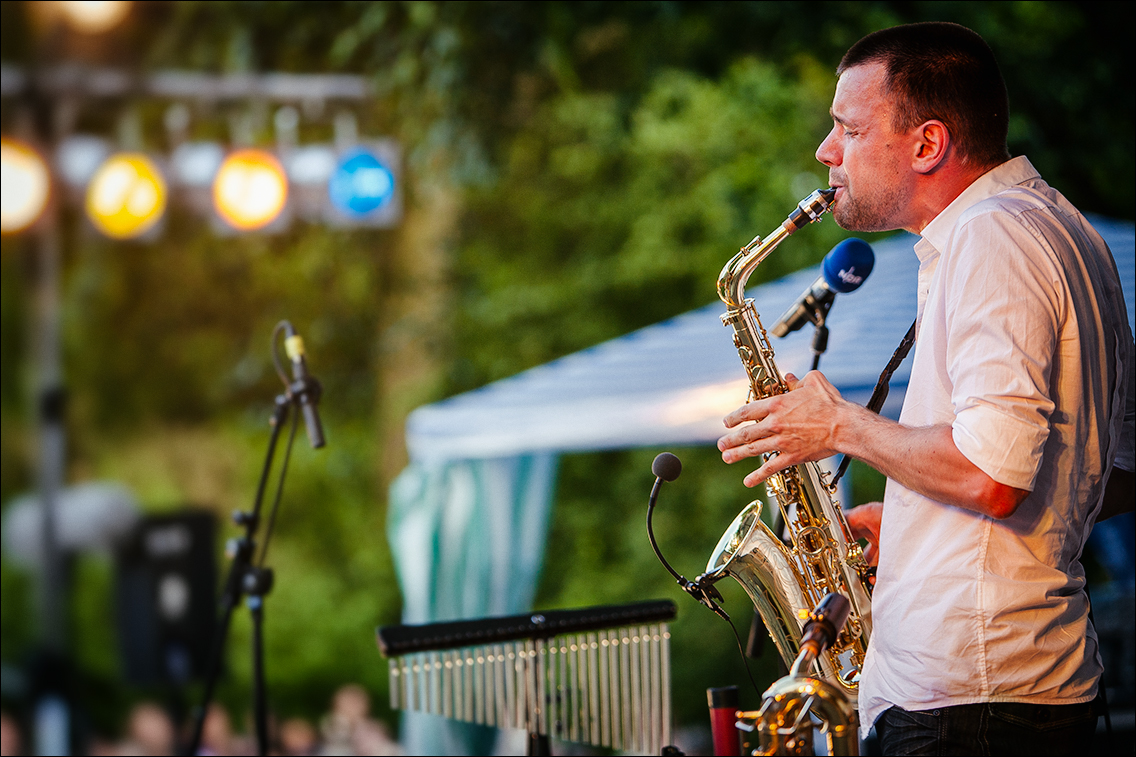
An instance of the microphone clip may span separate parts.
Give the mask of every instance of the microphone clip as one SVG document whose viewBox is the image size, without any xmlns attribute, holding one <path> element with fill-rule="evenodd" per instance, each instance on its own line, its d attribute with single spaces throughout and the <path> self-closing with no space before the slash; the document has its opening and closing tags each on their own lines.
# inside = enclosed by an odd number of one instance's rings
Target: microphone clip
<svg viewBox="0 0 1136 757">
<path fill-rule="evenodd" d="M 286 387 L 285 394 L 288 399 L 296 402 L 316 404 L 318 403 L 322 394 L 322 385 L 320 381 L 313 376 L 307 375 L 301 378 L 297 378 L 291 382 Z"/>
<path fill-rule="evenodd" d="M 691 596 L 723 619 L 729 621 L 729 615 L 719 606 L 725 600 L 713 584 L 723 576 L 703 573 L 692 582 L 680 576 L 679 585 Z"/>
<path fill-rule="evenodd" d="M 285 399 L 298 407 L 303 416 L 310 443 L 313 449 L 321 448 L 326 444 L 318 411 L 318 405 L 322 392 L 322 384 L 308 370 L 305 358 L 305 351 L 303 341 L 289 321 L 283 320 L 278 324 L 273 334 L 273 359 L 277 373 L 285 387 Z M 280 332 L 284 333 L 284 346 L 286 355 L 291 364 L 291 380 L 286 374 L 277 350 Z"/>
</svg>

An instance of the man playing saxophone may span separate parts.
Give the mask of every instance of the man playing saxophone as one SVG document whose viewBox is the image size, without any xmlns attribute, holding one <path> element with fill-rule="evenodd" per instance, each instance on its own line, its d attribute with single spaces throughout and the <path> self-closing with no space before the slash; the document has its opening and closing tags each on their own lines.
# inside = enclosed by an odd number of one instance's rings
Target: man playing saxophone
<svg viewBox="0 0 1136 757">
<path fill-rule="evenodd" d="M 904 229 L 919 235 L 918 324 L 911 378 L 898 424 L 846 401 L 819 371 L 788 380 L 791 392 L 747 404 L 727 416 L 719 447 L 726 463 L 777 452 L 744 479 L 752 487 L 788 466 L 841 453 L 860 459 L 889 477 L 884 501 L 848 512 L 849 524 L 878 547 L 879 567 L 873 600 L 874 628 L 860 685 L 861 729 L 875 725 L 885 754 L 1072 754 L 1090 740 L 1101 666 L 1078 557 L 1099 511 L 1121 441 L 1134 345 L 1120 284 L 1109 249 L 1076 208 L 1046 184 L 1025 157 L 1010 158 L 1006 145 L 1009 105 L 994 54 L 977 34 L 955 24 L 929 23 L 884 29 L 857 42 L 841 61 L 831 112 L 834 126 L 816 152 L 836 190 L 834 217 L 843 228 L 861 231 Z"/>
</svg>

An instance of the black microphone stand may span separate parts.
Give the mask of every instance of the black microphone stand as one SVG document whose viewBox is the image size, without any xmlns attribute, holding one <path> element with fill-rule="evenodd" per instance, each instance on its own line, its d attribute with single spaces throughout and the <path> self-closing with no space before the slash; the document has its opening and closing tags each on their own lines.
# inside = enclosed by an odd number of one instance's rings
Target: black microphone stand
<svg viewBox="0 0 1136 757">
<path fill-rule="evenodd" d="M 817 370 L 821 357 L 827 349 L 829 332 L 826 322 L 828 314 L 835 300 L 830 300 L 819 307 L 812 314 L 810 320 L 814 323 L 815 329 L 812 344 L 813 360 L 811 370 Z"/>
<path fill-rule="evenodd" d="M 281 329 L 279 325 L 273 335 L 273 356 L 278 372 L 286 387 L 286 393 L 276 396 L 274 411 L 269 421 L 270 434 L 267 452 L 251 512 L 235 511 L 232 516 L 235 523 L 245 529 L 244 535 L 230 540 L 225 549 L 231 564 L 221 598 L 221 616 L 217 624 L 209 664 L 202 704 L 197 715 L 188 754 L 195 755 L 199 752 L 204 724 L 220 672 L 222 655 L 234 610 L 245 596 L 252 620 L 253 703 L 258 754 L 264 757 L 268 752 L 268 726 L 263 637 L 263 604 L 274 585 L 274 572 L 264 564 L 282 491 L 297 427 L 298 414 L 294 413 L 274 499 L 258 560 L 256 560 L 257 532 L 261 522 L 261 511 L 280 433 L 293 406 L 299 407 L 305 402 L 312 404 L 319 401 L 320 383 L 310 376 L 290 383 L 282 371 L 276 351 L 276 340 Z"/>
</svg>

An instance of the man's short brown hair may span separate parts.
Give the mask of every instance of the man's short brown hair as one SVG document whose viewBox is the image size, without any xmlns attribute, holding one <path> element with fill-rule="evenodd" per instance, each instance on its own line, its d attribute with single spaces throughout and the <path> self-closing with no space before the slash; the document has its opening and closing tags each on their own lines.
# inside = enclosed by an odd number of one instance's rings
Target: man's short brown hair
<svg viewBox="0 0 1136 757">
<path fill-rule="evenodd" d="M 978 34 L 960 25 L 944 22 L 928 22 L 892 27 L 867 35 L 848 50 L 837 69 L 838 75 L 855 66 L 880 62 L 886 70 L 886 87 L 896 106 L 892 126 L 896 132 L 906 132 L 933 118 L 944 123 L 964 161 L 986 166 L 997 165 L 1009 158 L 1006 142 L 1008 127 L 1008 102 L 1005 85 L 993 52 Z"/>
</svg>

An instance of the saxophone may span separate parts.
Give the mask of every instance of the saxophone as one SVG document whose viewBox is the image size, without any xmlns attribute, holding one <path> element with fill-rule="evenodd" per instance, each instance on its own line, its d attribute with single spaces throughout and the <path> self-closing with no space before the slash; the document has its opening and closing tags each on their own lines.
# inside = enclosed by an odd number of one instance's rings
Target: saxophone
<svg viewBox="0 0 1136 757">
<path fill-rule="evenodd" d="M 763 503 L 757 499 L 741 511 L 714 550 L 699 584 L 711 584 L 728 575 L 738 581 L 752 600 L 786 666 L 793 666 L 801 650 L 802 633 L 811 611 L 830 591 L 844 595 L 851 605 L 848 621 L 831 646 L 814 660 L 822 679 L 829 680 L 854 701 L 871 630 L 869 568 L 861 549 L 853 537 L 826 477 L 815 462 L 793 466 L 771 476 L 765 483 L 769 503 L 776 502 L 788 530 L 789 544 L 784 543 L 761 521 Z M 834 202 L 835 189 L 813 191 L 766 240 L 756 237 L 726 264 L 718 279 L 718 295 L 728 307 L 721 320 L 734 329 L 734 342 L 749 379 L 749 401 L 771 397 L 789 390 L 773 359 L 774 354 L 752 300 L 745 298 L 745 283 L 760 263 L 789 235 L 820 218 Z"/>
</svg>

